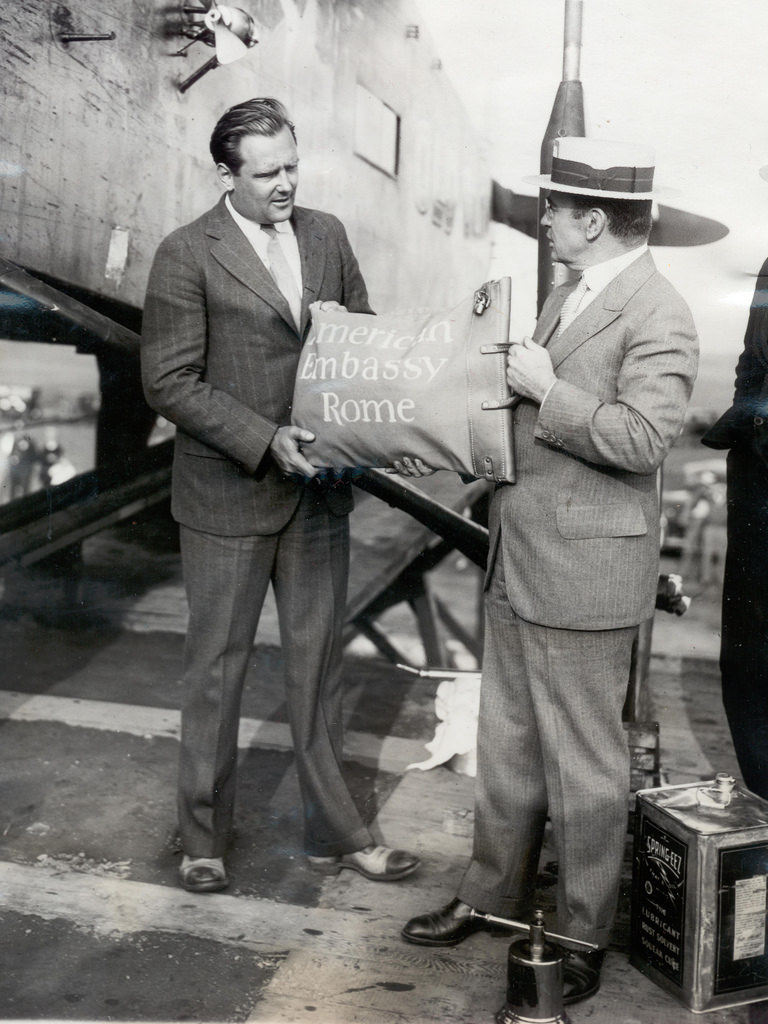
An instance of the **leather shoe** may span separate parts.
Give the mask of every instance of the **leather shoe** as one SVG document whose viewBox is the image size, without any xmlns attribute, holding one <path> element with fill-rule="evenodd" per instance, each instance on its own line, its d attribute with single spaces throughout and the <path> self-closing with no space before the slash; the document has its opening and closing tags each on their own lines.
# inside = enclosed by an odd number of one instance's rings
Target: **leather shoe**
<svg viewBox="0 0 768 1024">
<path fill-rule="evenodd" d="M 472 917 L 473 908 L 454 897 L 452 901 L 438 911 L 412 918 L 403 928 L 401 934 L 406 941 L 414 944 L 443 947 L 456 945 L 473 933 L 485 927 L 484 920 Z"/>
<path fill-rule="evenodd" d="M 563 1005 L 570 1005 L 585 999 L 597 993 L 600 987 L 600 974 L 606 950 L 599 950 L 580 952 L 568 950 L 565 956 L 563 968 Z"/>
<path fill-rule="evenodd" d="M 183 888 L 188 891 L 197 893 L 212 892 L 220 891 L 228 887 L 229 881 L 221 858 L 192 858 L 185 855 L 179 870 L 180 881 Z"/>
<path fill-rule="evenodd" d="M 406 877 L 414 872 L 420 865 L 420 860 L 414 855 L 405 851 L 391 849 L 385 846 L 370 845 L 361 850 L 346 854 L 328 857 L 308 856 L 309 867 L 316 873 L 331 875 L 336 875 L 344 868 L 355 870 L 366 878 L 373 881 L 395 881 Z"/>
</svg>

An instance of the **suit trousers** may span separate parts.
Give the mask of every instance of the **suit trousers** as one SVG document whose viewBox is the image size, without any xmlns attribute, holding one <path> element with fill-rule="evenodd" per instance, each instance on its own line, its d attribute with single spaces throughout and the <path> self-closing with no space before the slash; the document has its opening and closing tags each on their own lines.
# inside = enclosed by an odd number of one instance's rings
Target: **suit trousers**
<svg viewBox="0 0 768 1024">
<path fill-rule="evenodd" d="M 486 912 L 517 917 L 530 912 L 546 820 L 549 815 L 558 858 L 558 932 L 606 946 L 615 911 L 626 840 L 630 760 L 622 716 L 636 627 L 591 632 L 552 628 L 521 620 L 510 606 L 505 586 L 502 555 L 497 556 L 486 596 L 486 633 L 479 719 L 473 855 L 458 892 L 461 900 Z"/>
<path fill-rule="evenodd" d="M 746 787 L 768 800 L 768 701 L 766 697 L 768 673 L 768 466 L 753 447 L 732 448 L 727 457 L 727 548 L 722 600 L 722 632 L 720 658 L 723 702 L 740 768 Z"/>
<path fill-rule="evenodd" d="M 184 678 L 178 800 L 179 824 L 183 852 L 192 857 L 222 857 L 231 834 L 235 801 L 241 695 L 268 584 L 273 584 L 279 618 L 288 712 L 304 814 L 304 841 L 307 854 L 330 855 L 359 850 L 373 841 L 353 802 L 342 773 L 343 709 L 341 632 L 345 613 L 349 550 L 348 516 L 336 517 L 305 495 L 289 523 L 278 533 L 267 536 L 222 537 L 181 527 L 182 564 L 190 612 L 184 659 Z"/>
</svg>

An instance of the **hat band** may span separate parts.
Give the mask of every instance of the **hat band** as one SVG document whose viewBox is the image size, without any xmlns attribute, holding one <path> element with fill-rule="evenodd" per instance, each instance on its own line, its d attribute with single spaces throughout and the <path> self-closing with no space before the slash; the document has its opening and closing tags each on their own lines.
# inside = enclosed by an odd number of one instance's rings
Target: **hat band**
<svg viewBox="0 0 768 1024">
<path fill-rule="evenodd" d="M 624 192 L 630 195 L 634 193 L 647 193 L 653 190 L 654 167 L 644 167 L 620 166 L 601 169 L 596 169 L 587 164 L 553 156 L 551 179 L 551 183 L 600 191 Z"/>
</svg>

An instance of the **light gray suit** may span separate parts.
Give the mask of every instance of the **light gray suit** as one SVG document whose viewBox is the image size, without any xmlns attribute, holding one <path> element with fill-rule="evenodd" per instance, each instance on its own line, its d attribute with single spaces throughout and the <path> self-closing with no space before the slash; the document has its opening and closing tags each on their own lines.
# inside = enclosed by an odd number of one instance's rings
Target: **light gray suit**
<svg viewBox="0 0 768 1024">
<path fill-rule="evenodd" d="M 543 308 L 533 340 L 548 347 L 558 379 L 542 405 L 523 399 L 513 421 L 518 482 L 496 488 L 490 511 L 491 554 L 487 577 L 487 625 L 478 744 L 479 761 L 473 858 L 458 893 L 462 901 L 491 913 L 524 913 L 533 888 L 545 819 L 550 815 L 559 857 L 558 931 L 606 946 L 614 912 L 626 831 L 629 761 L 621 714 L 628 679 L 631 648 L 637 625 L 653 614 L 659 559 L 658 467 L 679 434 L 698 365 L 696 332 L 687 306 L 645 253 L 616 277 L 557 339 L 555 332 L 568 286 L 555 290 Z"/>
<path fill-rule="evenodd" d="M 297 331 L 286 300 L 221 200 L 211 211 L 170 235 L 159 247 L 150 275 L 144 311 L 142 362 L 145 391 L 149 405 L 177 426 L 173 471 L 172 511 L 181 525 L 182 561 L 191 614 L 185 650 L 179 801 L 181 841 L 185 853 L 194 858 L 222 856 L 232 826 L 240 703 L 243 683 L 266 590 L 272 581 L 280 619 L 288 707 L 305 816 L 305 843 L 308 854 L 328 855 L 356 851 L 372 841 L 356 810 L 341 773 L 341 630 L 345 611 L 348 558 L 348 513 L 353 505 L 349 484 L 286 481 L 268 452 L 277 427 L 289 424 L 294 380 L 312 301 L 334 300 L 357 312 L 370 312 L 365 285 L 341 222 L 327 213 L 295 207 L 293 219 L 303 276 L 301 331 Z"/>
</svg>

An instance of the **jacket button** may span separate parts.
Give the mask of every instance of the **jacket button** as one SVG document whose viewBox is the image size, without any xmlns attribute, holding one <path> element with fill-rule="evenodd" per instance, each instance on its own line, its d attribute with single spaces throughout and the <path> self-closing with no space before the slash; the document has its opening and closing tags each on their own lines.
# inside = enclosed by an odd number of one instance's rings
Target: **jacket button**
<svg viewBox="0 0 768 1024">
<path fill-rule="evenodd" d="M 763 418 L 759 416 L 755 416 L 753 422 L 755 426 L 762 426 L 764 422 Z"/>
</svg>

